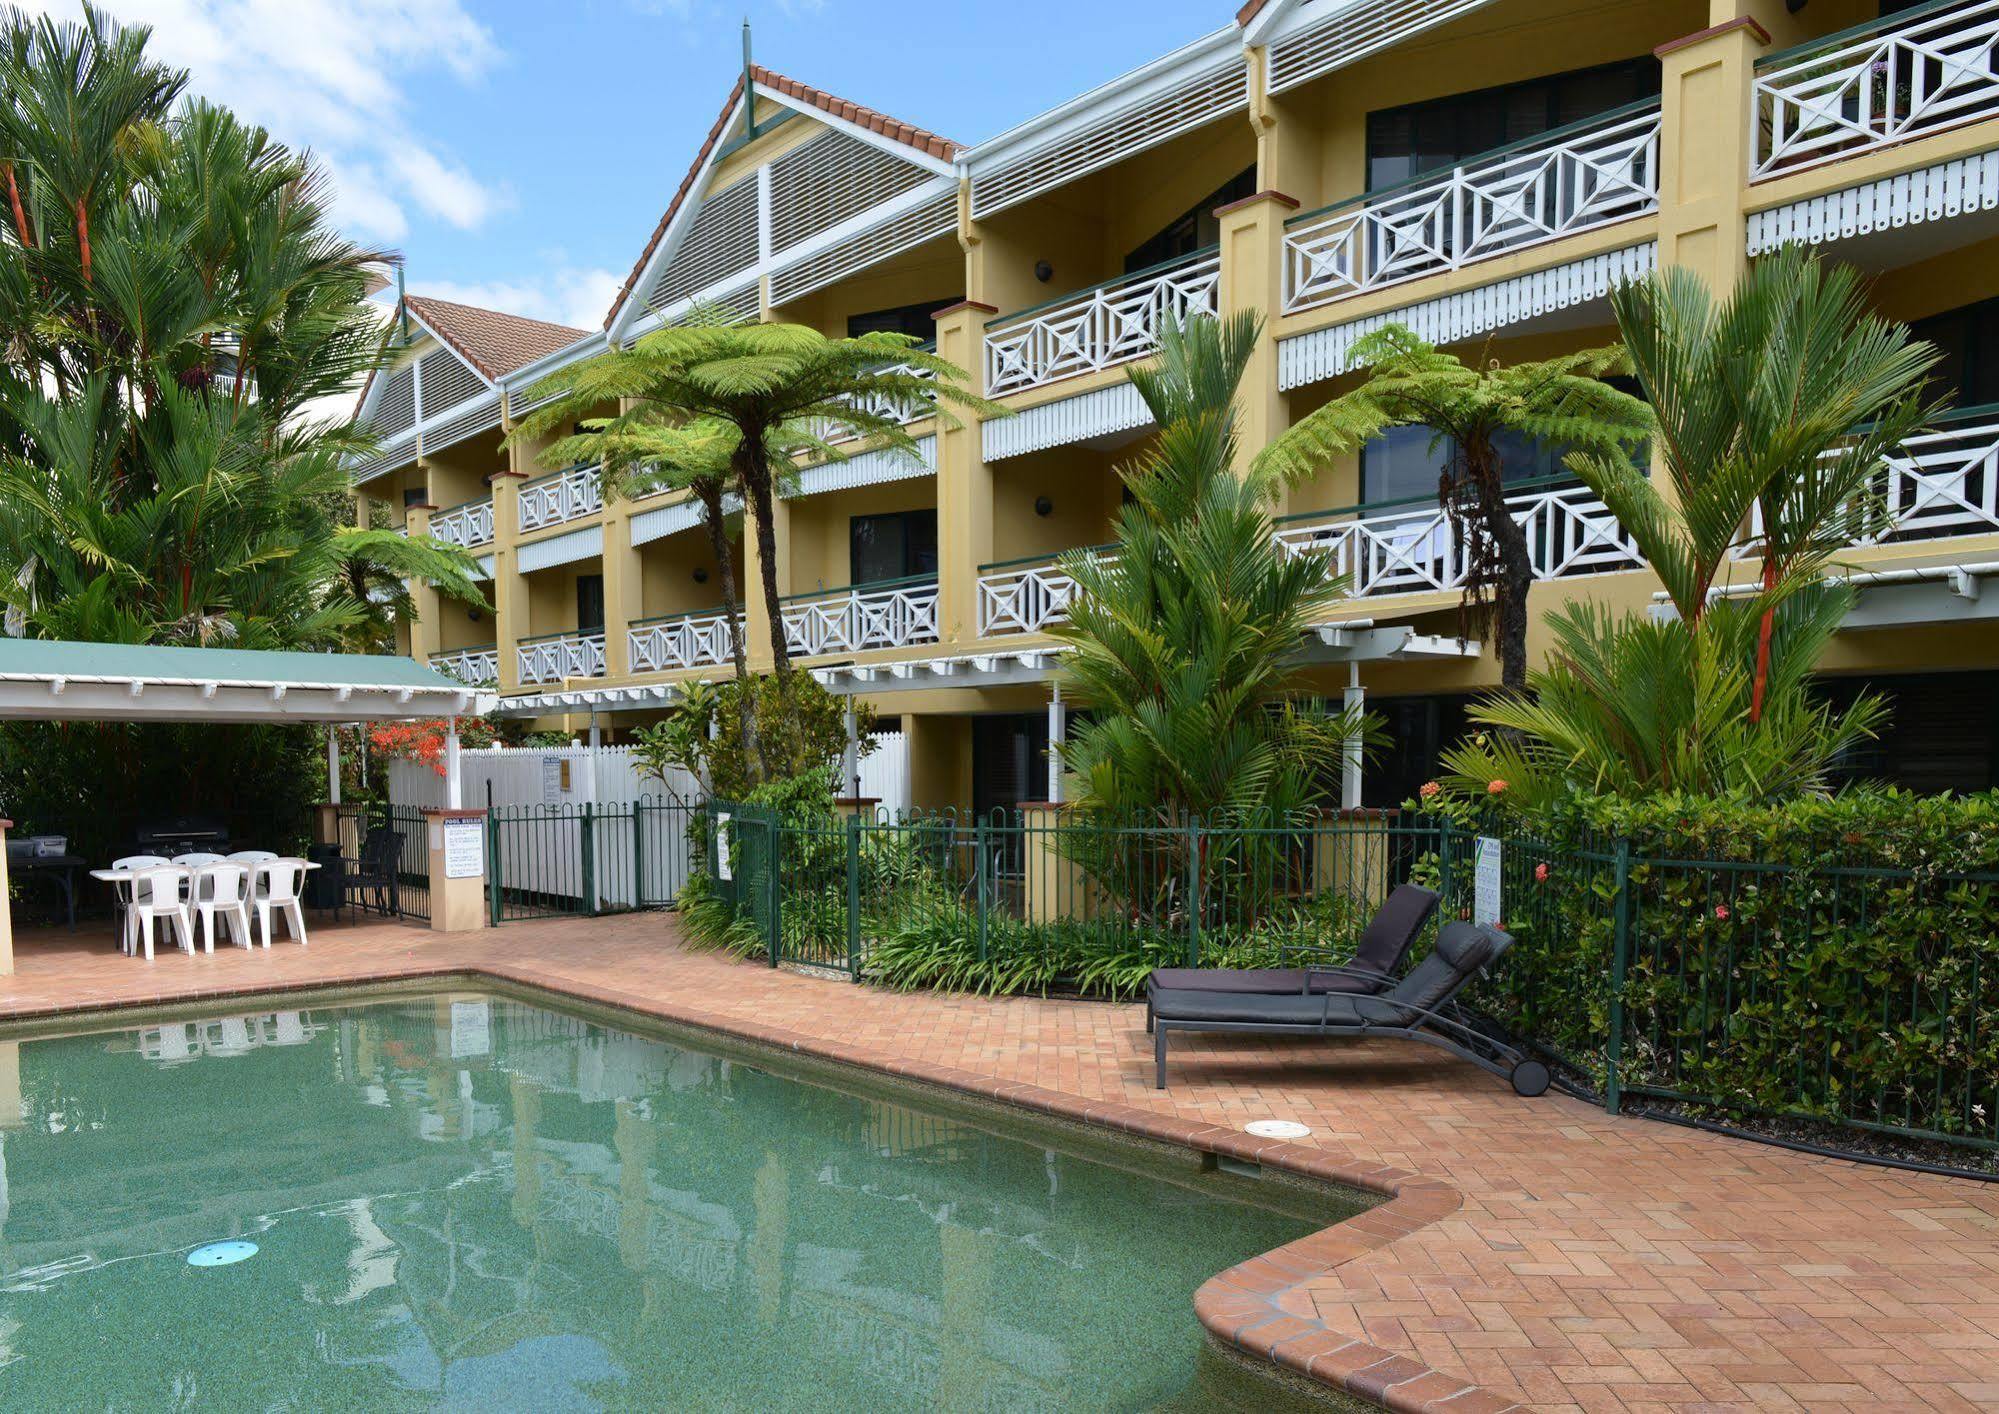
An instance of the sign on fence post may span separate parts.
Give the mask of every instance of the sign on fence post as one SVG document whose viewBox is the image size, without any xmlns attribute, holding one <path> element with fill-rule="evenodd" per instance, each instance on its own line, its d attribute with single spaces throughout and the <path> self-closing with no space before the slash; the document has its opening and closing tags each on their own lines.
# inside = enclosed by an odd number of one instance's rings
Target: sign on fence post
<svg viewBox="0 0 1999 1414">
<path fill-rule="evenodd" d="M 1473 923 L 1481 925 L 1501 923 L 1503 918 L 1502 893 L 1502 841 L 1495 837 L 1479 836 L 1475 839 Z"/>
<path fill-rule="evenodd" d="M 452 879 L 483 877 L 485 870 L 485 828 L 483 819 L 474 817 L 447 817 L 442 820 L 443 848 L 446 877 Z"/>
<path fill-rule="evenodd" d="M 543 805 L 555 805 L 560 803 L 563 795 L 566 763 L 558 757 L 552 755 L 541 758 L 541 800 Z"/>
</svg>

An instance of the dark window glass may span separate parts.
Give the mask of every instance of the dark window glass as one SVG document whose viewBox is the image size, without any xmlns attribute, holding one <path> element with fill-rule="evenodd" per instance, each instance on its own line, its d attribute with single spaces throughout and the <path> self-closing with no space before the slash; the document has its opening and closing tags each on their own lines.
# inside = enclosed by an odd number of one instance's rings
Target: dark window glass
<svg viewBox="0 0 1999 1414">
<path fill-rule="evenodd" d="M 934 311 L 962 302 L 963 295 L 951 295 L 909 305 L 851 315 L 847 321 L 847 336 L 854 337 L 867 333 L 886 332 L 905 334 L 925 342 L 935 339 Z"/>
<path fill-rule="evenodd" d="M 1991 299 L 1911 322 L 1914 337 L 1936 344 L 1943 360 L 1932 374 L 1932 394 L 1951 398 L 1956 407 L 1973 407 L 1999 402 L 1999 299 Z"/>
<path fill-rule="evenodd" d="M 854 585 L 936 574 L 938 566 L 936 510 L 922 510 L 855 516 L 850 519 L 850 571 Z"/>
<path fill-rule="evenodd" d="M 1213 214 L 1216 209 L 1254 194 L 1256 174 L 1252 165 L 1169 223 L 1127 255 L 1124 270 L 1129 273 L 1185 256 L 1220 242 L 1220 222 Z"/>
<path fill-rule="evenodd" d="M 982 716 L 973 718 L 973 808 L 980 817 L 994 810 L 1012 811 L 1023 801 L 1047 798 L 1047 755 L 1049 742 L 1046 713 Z"/>
<path fill-rule="evenodd" d="M 580 632 L 591 632 L 602 629 L 605 625 L 605 607 L 603 577 L 599 575 L 579 575 L 576 580 L 577 625 Z"/>
<path fill-rule="evenodd" d="M 422 487 L 406 488 L 403 493 L 403 504 L 405 509 L 425 503 L 428 495 L 427 489 Z"/>
<path fill-rule="evenodd" d="M 1368 190 L 1379 190 L 1455 164 L 1485 151 L 1524 139 L 1660 93 L 1661 69 L 1657 59 L 1645 57 L 1370 113 L 1367 120 Z"/>
</svg>

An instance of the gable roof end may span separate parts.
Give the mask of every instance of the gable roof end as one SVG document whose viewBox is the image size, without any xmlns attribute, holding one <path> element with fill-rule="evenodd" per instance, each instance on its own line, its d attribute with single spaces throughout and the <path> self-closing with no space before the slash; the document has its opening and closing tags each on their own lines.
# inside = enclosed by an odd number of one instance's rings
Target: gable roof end
<svg viewBox="0 0 1999 1414">
<path fill-rule="evenodd" d="M 412 314 L 491 383 L 525 365 L 572 344 L 587 335 L 585 330 L 425 296 L 408 295 L 404 301 Z"/>
</svg>

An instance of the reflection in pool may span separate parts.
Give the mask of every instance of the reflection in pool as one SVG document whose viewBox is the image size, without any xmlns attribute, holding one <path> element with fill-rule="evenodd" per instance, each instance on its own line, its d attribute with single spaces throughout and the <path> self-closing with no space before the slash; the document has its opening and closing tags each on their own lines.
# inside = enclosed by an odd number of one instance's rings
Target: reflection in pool
<svg viewBox="0 0 1999 1414">
<path fill-rule="evenodd" d="M 1210 1274 L 1340 1216 L 1320 1198 L 1287 1200 L 1288 1213 L 1223 1200 L 1192 1170 L 1106 1163 L 866 1094 L 853 1094 L 518 1002 L 464 995 L 255 1014 L 0 1045 L 0 1304 L 0 1408 L 268 1407 L 1141 1409 L 1188 1402 L 1201 1342 L 1189 1297 Z M 226 1239 L 256 1243 L 255 1254 L 229 1265 L 190 1266 L 194 1249 Z M 18 1065 L 20 1123 L 4 1090 Z"/>
</svg>

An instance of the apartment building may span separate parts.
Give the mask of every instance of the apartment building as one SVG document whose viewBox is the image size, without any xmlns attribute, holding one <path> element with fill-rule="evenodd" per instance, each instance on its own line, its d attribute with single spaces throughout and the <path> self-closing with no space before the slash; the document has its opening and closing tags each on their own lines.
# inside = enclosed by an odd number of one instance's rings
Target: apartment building
<svg viewBox="0 0 1999 1414">
<path fill-rule="evenodd" d="M 605 505 L 593 467 L 552 468 L 502 436 L 548 371 L 676 319 L 698 301 L 840 334 L 891 328 L 930 338 L 1012 416 L 957 425 L 913 418 L 920 461 L 869 452 L 810 468 L 775 514 L 783 620 L 794 653 L 834 692 L 862 696 L 906 731 L 914 802 L 987 808 L 1052 796 L 1045 745 L 1065 728 L 1051 639 L 1071 591 L 1054 558 L 1107 540 L 1122 490 L 1114 469 L 1153 433 L 1125 371 L 1154 352 L 1161 323 L 1195 312 L 1257 311 L 1265 333 L 1243 397 L 1251 450 L 1349 385 L 1355 338 L 1394 319 L 1445 345 L 1510 361 L 1611 340 L 1607 292 L 1619 281 L 1678 263 L 1727 288 L 1760 252 L 1803 241 L 1870 273 L 1877 306 L 1941 345 L 1959 413 L 1907 448 L 1883 478 L 1894 526 L 1849 556 L 1864 588 L 1824 670 L 1834 693 L 1872 682 L 1894 696 L 1896 725 L 1856 769 L 1936 790 L 1999 784 L 1999 584 L 1999 245 L 1999 0 L 1254 0 L 1221 29 L 971 148 L 756 66 L 738 79 L 600 329 L 580 332 L 411 296 L 410 355 L 369 387 L 362 411 L 385 450 L 356 473 L 356 495 L 483 556 L 497 613 L 475 616 L 425 590 L 410 651 L 503 693 L 503 712 L 551 726 L 619 731 L 655 718 L 685 681 L 726 673 L 728 632 L 697 508 L 669 495 Z M 1394 737 L 1358 788 L 1366 804 L 1395 803 L 1428 774 L 1472 695 L 1498 679 L 1490 647 L 1459 638 L 1460 562 L 1435 506 L 1436 456 L 1419 428 L 1389 437 L 1292 492 L 1277 534 L 1285 546 L 1331 549 L 1353 593 L 1307 646 L 1315 689 L 1368 701 Z M 1657 583 L 1602 506 L 1561 473 L 1560 449 L 1522 446 L 1510 461 L 1536 558 L 1535 614 L 1571 594 L 1642 611 Z M 751 594 L 745 640 L 755 663 L 770 629 Z"/>
</svg>

